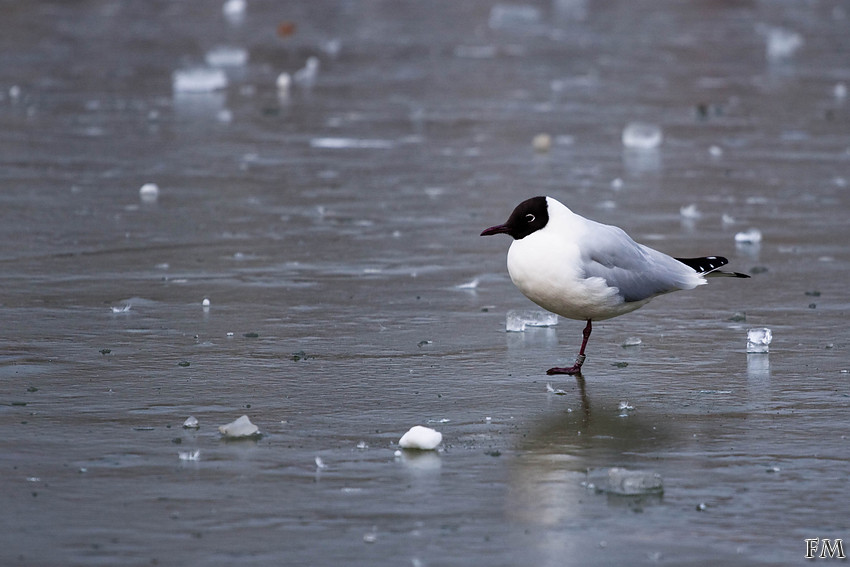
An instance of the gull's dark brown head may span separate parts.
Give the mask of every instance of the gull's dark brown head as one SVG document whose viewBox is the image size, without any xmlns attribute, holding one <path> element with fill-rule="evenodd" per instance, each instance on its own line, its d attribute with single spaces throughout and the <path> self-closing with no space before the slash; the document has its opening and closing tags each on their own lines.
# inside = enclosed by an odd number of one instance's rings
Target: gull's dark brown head
<svg viewBox="0 0 850 567">
<path fill-rule="evenodd" d="M 517 205 L 506 222 L 486 229 L 480 235 L 487 236 L 497 234 L 508 234 L 517 240 L 521 239 L 545 227 L 549 221 L 547 198 L 543 196 L 538 196 L 526 200 Z"/>
</svg>

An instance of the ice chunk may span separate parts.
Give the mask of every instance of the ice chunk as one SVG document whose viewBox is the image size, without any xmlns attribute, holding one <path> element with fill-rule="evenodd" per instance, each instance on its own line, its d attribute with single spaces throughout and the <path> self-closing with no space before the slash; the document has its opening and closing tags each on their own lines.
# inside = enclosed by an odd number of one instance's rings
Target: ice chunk
<svg viewBox="0 0 850 567">
<path fill-rule="evenodd" d="M 276 80 L 276 86 L 278 90 L 280 95 L 284 95 L 288 94 L 291 86 L 292 80 L 290 74 L 286 72 L 281 72 L 278 76 Z"/>
<path fill-rule="evenodd" d="M 834 97 L 838 100 L 844 100 L 847 96 L 847 86 L 844 82 L 840 82 L 835 85 L 833 89 L 833 93 Z"/>
<path fill-rule="evenodd" d="M 239 17 L 243 17 L 246 7 L 246 0 L 228 0 L 223 4 L 222 9 L 223 13 L 229 18 Z"/>
<path fill-rule="evenodd" d="M 755 228 L 750 228 L 748 230 L 736 233 L 734 238 L 736 243 L 749 244 L 759 244 L 762 240 L 762 235 L 761 231 Z"/>
<path fill-rule="evenodd" d="M 404 449 L 433 450 L 437 448 L 442 440 L 442 434 L 433 429 L 422 426 L 414 426 L 408 432 L 403 435 L 399 441 L 399 446 Z"/>
<path fill-rule="evenodd" d="M 471 281 L 464 283 L 454 286 L 458 289 L 473 290 L 477 288 L 479 284 L 479 278 L 475 278 Z"/>
<path fill-rule="evenodd" d="M 538 327 L 544 327 L 553 326 L 558 324 L 558 316 L 552 313 L 536 310 L 509 310 L 506 316 L 506 332 L 520 332 L 525 331 L 527 326 Z"/>
<path fill-rule="evenodd" d="M 257 437 L 261 435 L 258 427 L 252 423 L 246 415 L 244 415 L 234 421 L 225 425 L 219 426 L 219 431 L 225 438 L 234 439 Z"/>
<path fill-rule="evenodd" d="M 187 461 L 198 461 L 200 458 L 200 449 L 190 451 L 184 451 L 178 452 L 178 456 L 180 460 Z"/>
<path fill-rule="evenodd" d="M 540 133 L 535 135 L 532 141 L 532 144 L 535 151 L 542 153 L 546 153 L 551 149 L 552 143 L 552 136 L 547 133 Z"/>
<path fill-rule="evenodd" d="M 318 74 L 320 63 L 318 58 L 314 56 L 310 56 L 307 60 L 304 67 L 296 71 L 294 75 L 294 82 L 305 87 L 310 87 L 314 84 Z"/>
<path fill-rule="evenodd" d="M 721 157 L 724 153 L 722 148 L 716 145 L 712 145 L 709 149 L 709 152 L 712 157 L 717 158 Z"/>
<path fill-rule="evenodd" d="M 551 383 L 547 383 L 546 386 L 547 392 L 550 393 L 558 395 L 566 395 L 565 391 L 561 389 L 556 389 L 552 387 Z"/>
<path fill-rule="evenodd" d="M 629 337 L 620 345 L 624 348 L 635 346 L 638 346 L 642 344 L 642 340 L 638 337 Z"/>
<path fill-rule="evenodd" d="M 663 482 L 661 476 L 657 473 L 651 471 L 635 470 L 629 470 L 625 468 L 617 467 L 608 469 L 607 474 L 603 482 L 596 483 L 597 488 L 607 493 L 620 495 L 631 496 L 651 494 L 658 494 L 663 492 Z"/>
<path fill-rule="evenodd" d="M 747 332 L 747 353 L 769 353 L 769 345 L 772 339 L 772 331 L 768 328 L 750 328 Z"/>
<path fill-rule="evenodd" d="M 541 17 L 540 11 L 537 7 L 530 5 L 497 4 L 491 8 L 489 19 L 489 27 L 492 29 L 508 29 L 536 25 L 540 23 Z"/>
<path fill-rule="evenodd" d="M 233 66 L 231 67 L 243 66 L 248 62 L 248 53 L 246 49 L 238 47 L 219 46 L 207 52 L 205 58 L 207 64 L 213 67 L 218 67 Z"/>
<path fill-rule="evenodd" d="M 804 43 L 803 38 L 799 33 L 784 28 L 776 27 L 766 29 L 766 54 L 769 60 L 779 60 L 791 57 Z"/>
<path fill-rule="evenodd" d="M 226 74 L 222 69 L 205 67 L 194 67 L 196 68 L 183 69 L 175 71 L 172 76 L 173 84 L 173 91 L 180 93 L 211 93 L 225 88 L 228 83 Z"/>
<path fill-rule="evenodd" d="M 202 307 L 207 308 L 209 308 L 211 304 L 210 300 L 208 298 L 204 298 L 202 302 Z"/>
<path fill-rule="evenodd" d="M 622 143 L 627 148 L 640 149 L 645 150 L 657 148 L 663 142 L 663 136 L 661 128 L 654 124 L 638 122 L 632 122 L 625 127 L 622 133 Z"/>
<path fill-rule="evenodd" d="M 320 456 L 316 456 L 314 460 L 317 470 L 321 470 L 327 468 L 327 466 L 324 462 L 322 458 Z"/>
<path fill-rule="evenodd" d="M 189 416 L 183 423 L 183 428 L 190 429 L 199 429 L 199 423 L 198 419 L 193 416 Z"/>
<path fill-rule="evenodd" d="M 128 303 L 121 306 L 115 306 L 111 307 L 112 313 L 118 314 L 119 313 L 128 313 L 131 309 L 131 305 L 132 304 Z"/>
<path fill-rule="evenodd" d="M 701 218 L 702 214 L 698 209 L 696 204 L 689 204 L 691 205 L 684 206 L 680 208 L 680 215 L 685 219 L 696 219 Z"/>
<path fill-rule="evenodd" d="M 139 190 L 139 194 L 142 201 L 146 203 L 150 203 L 154 202 L 158 199 L 159 193 L 159 186 L 155 183 L 144 183 Z"/>
</svg>

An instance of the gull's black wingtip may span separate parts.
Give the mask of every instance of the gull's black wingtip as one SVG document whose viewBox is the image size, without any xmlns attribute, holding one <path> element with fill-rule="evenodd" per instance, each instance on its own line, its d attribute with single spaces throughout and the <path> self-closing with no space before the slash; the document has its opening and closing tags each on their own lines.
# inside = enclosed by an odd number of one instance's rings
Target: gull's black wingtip
<svg viewBox="0 0 850 567">
<path fill-rule="evenodd" d="M 727 258 L 718 256 L 709 256 L 707 257 L 685 258 L 675 258 L 680 262 L 690 267 L 700 274 L 707 276 L 721 276 L 741 278 L 751 278 L 749 275 L 737 272 L 727 272 L 717 270 L 729 262 Z"/>
</svg>

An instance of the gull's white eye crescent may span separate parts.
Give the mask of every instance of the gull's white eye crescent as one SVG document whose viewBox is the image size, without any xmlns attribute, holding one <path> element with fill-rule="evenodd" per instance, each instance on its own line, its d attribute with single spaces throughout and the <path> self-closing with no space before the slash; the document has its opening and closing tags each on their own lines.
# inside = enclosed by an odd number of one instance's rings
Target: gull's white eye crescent
<svg viewBox="0 0 850 567">
<path fill-rule="evenodd" d="M 527 219 L 528 223 L 531 223 L 535 221 L 535 217 L 533 214 L 529 213 L 530 214 L 526 214 L 525 217 Z"/>
</svg>

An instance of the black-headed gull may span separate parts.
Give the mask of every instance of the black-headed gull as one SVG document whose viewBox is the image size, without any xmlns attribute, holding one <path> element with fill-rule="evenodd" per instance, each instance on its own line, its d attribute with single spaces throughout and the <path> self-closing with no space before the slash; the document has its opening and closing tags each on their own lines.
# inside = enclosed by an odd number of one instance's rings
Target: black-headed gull
<svg viewBox="0 0 850 567">
<path fill-rule="evenodd" d="M 485 229 L 482 236 L 506 233 L 514 238 L 507 256 L 507 266 L 511 279 L 524 295 L 543 308 L 566 318 L 586 321 L 581 347 L 574 366 L 549 368 L 547 374 L 579 374 L 586 357 L 585 350 L 592 328 L 592 321 L 609 319 L 638 309 L 658 295 L 678 290 L 691 289 L 706 283 L 705 276 L 722 276 L 748 278 L 746 274 L 718 271 L 729 261 L 722 257 L 675 258 L 634 241 L 620 228 L 595 222 L 576 214 L 552 197 L 537 196 L 522 202 L 514 210 L 506 223 Z"/>
</svg>

